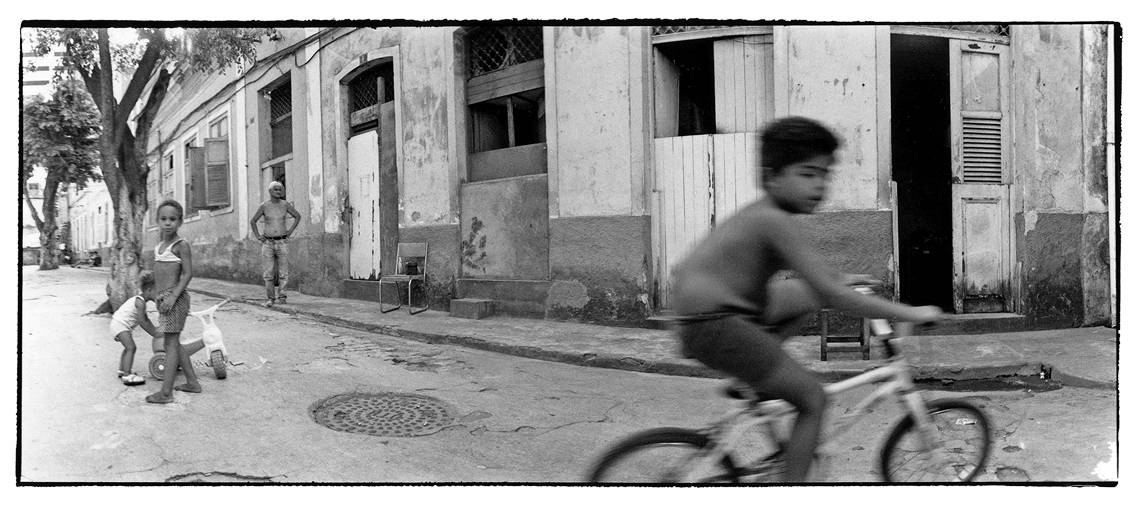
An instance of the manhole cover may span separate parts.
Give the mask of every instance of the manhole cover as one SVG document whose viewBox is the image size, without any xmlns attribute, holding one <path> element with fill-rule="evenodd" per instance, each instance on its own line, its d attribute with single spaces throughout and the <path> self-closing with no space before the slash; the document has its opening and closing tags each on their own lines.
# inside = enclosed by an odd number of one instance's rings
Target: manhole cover
<svg viewBox="0 0 1140 506">
<path fill-rule="evenodd" d="M 452 422 L 451 411 L 445 403 L 435 398 L 416 394 L 378 393 L 351 393 L 333 396 L 318 403 L 312 410 L 312 416 L 317 423 L 339 431 L 391 437 L 409 437 L 427 435 L 437 432 Z"/>
</svg>

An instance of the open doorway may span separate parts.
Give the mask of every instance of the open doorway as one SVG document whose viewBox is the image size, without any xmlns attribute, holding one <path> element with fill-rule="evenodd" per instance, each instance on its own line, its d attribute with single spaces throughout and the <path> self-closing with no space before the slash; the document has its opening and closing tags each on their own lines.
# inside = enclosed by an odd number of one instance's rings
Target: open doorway
<svg viewBox="0 0 1140 506">
<path fill-rule="evenodd" d="M 950 142 L 950 89 L 948 40 L 944 38 L 896 34 L 891 36 L 892 179 L 897 183 L 900 297 L 902 302 L 915 305 L 935 305 L 953 312 L 952 176 Z"/>
</svg>

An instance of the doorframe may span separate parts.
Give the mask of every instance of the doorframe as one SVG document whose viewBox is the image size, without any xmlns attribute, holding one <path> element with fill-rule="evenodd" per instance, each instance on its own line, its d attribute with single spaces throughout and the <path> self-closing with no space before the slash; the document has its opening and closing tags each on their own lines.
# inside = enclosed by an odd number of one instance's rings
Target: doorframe
<svg viewBox="0 0 1140 506">
<path fill-rule="evenodd" d="M 354 77 L 375 65 L 390 62 L 393 68 L 393 97 L 395 113 L 396 144 L 397 195 L 399 199 L 404 193 L 402 187 L 404 180 L 404 159 L 402 137 L 404 126 L 402 110 L 402 82 L 399 44 L 369 51 L 354 58 L 334 77 L 334 98 L 336 118 L 334 122 L 336 159 L 339 166 L 336 172 L 344 182 L 345 202 L 349 198 L 348 155 L 348 144 L 351 132 L 350 120 L 347 108 L 350 97 L 348 83 Z M 344 279 L 351 279 L 351 228 L 345 246 L 342 250 L 342 263 L 345 267 Z M 332 219 L 334 215 L 327 215 L 325 219 Z M 336 220 L 343 220 L 338 214 Z M 326 182 L 325 188 L 332 186 Z"/>
<path fill-rule="evenodd" d="M 1006 305 L 1009 312 L 1017 313 L 1021 312 L 1021 263 L 1017 255 L 1016 227 L 1013 222 L 1022 201 L 1015 187 L 1016 151 L 1014 147 L 1015 108 L 1013 102 L 1012 78 L 1014 69 L 1013 37 L 912 25 L 891 25 L 885 29 L 885 42 L 879 39 L 876 46 L 876 61 L 881 63 L 878 74 L 878 119 L 889 118 L 885 123 L 880 121 L 879 128 L 880 142 L 880 177 L 884 177 L 890 184 L 887 198 L 894 215 L 892 222 L 894 241 L 894 276 L 896 301 L 900 296 L 901 277 L 899 255 L 897 207 L 894 185 L 891 180 L 893 173 L 893 154 L 889 147 L 893 134 L 889 120 L 892 109 L 890 82 L 890 67 L 891 34 L 912 35 L 1003 45 L 1008 48 L 1006 66 L 1002 73 L 1007 79 L 1002 84 L 1001 95 L 1008 119 L 1004 133 L 1009 151 L 1002 184 L 1008 187 L 1007 218 L 1007 255 L 1009 296 Z M 952 234 L 958 225 L 952 222 L 951 227 Z M 884 143 L 887 147 L 884 154 L 883 147 Z"/>
</svg>

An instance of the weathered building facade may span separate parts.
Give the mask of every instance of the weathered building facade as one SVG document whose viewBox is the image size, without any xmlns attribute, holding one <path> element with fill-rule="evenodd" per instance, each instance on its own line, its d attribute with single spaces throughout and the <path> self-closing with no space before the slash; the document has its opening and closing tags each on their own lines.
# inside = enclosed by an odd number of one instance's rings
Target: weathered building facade
<svg viewBox="0 0 1140 506">
<path fill-rule="evenodd" d="M 798 114 L 823 120 L 844 139 L 827 204 L 803 224 L 829 259 L 846 271 L 869 273 L 887 281 L 887 291 L 907 302 L 940 305 L 960 313 L 1005 312 L 1067 325 L 1107 323 L 1112 311 L 1108 135 L 1110 27 L 1097 25 L 1025 25 L 967 30 L 888 25 L 680 27 L 616 26 L 485 26 L 472 27 L 290 28 L 260 46 L 258 64 L 216 76 L 177 72 L 151 131 L 151 201 L 174 197 L 189 207 L 183 234 L 194 244 L 197 275 L 260 283 L 259 248 L 247 225 L 272 180 L 282 181 L 303 219 L 291 242 L 290 271 L 300 292 L 377 300 L 379 275 L 392 273 L 397 242 L 429 243 L 427 299 L 443 311 L 455 297 L 492 299 L 499 313 L 633 325 L 668 307 L 669 269 L 703 233 L 757 195 L 758 129 L 775 117 Z"/>
</svg>

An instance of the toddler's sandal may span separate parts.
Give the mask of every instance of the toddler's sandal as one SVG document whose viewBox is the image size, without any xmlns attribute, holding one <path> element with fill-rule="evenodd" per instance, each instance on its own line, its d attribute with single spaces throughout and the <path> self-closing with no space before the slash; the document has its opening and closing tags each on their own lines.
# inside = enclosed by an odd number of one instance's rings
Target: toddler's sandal
<svg viewBox="0 0 1140 506">
<path fill-rule="evenodd" d="M 135 386 L 145 384 L 145 378 L 142 377 L 134 373 L 130 373 L 122 376 L 120 378 L 123 384 L 129 386 Z"/>
</svg>

